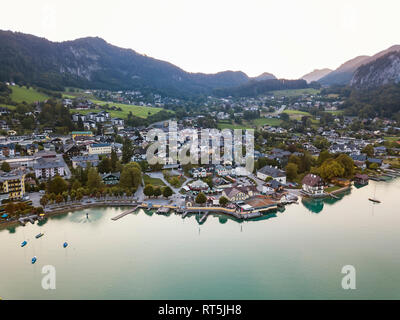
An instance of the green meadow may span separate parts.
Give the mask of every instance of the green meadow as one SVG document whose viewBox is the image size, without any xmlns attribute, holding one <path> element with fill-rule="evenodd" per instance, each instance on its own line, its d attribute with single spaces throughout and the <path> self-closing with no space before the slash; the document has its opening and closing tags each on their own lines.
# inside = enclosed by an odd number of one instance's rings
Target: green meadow
<svg viewBox="0 0 400 320">
<path fill-rule="evenodd" d="M 121 111 L 117 110 L 109 110 L 111 117 L 127 118 L 130 111 L 133 115 L 142 118 L 146 118 L 159 112 L 166 109 L 153 107 L 143 106 L 130 105 L 124 104 L 111 102 L 107 102 L 96 100 L 90 100 L 94 103 L 102 106 L 107 105 L 111 107 L 114 106 L 122 109 Z M 78 113 L 85 114 L 96 111 L 101 111 L 92 109 L 86 110 L 70 109 L 70 113 Z M 173 111 L 165 110 L 173 114 Z"/>
<path fill-rule="evenodd" d="M 10 87 L 12 91 L 12 92 L 10 96 L 12 100 L 13 101 L 19 103 L 23 102 L 24 101 L 27 103 L 34 103 L 34 102 L 47 100 L 49 98 L 46 94 L 42 93 L 31 87 L 29 89 L 24 86 L 12 86 Z"/>
<path fill-rule="evenodd" d="M 320 93 L 320 90 L 311 88 L 306 88 L 304 89 L 296 89 L 280 90 L 272 91 L 271 94 L 272 94 L 276 97 L 296 97 L 304 95 L 316 95 Z"/>
</svg>

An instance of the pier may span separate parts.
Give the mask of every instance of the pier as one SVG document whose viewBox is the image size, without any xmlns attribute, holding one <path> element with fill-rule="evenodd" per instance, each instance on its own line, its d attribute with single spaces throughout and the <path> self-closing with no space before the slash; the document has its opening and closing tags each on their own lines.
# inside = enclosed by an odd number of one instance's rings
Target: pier
<svg viewBox="0 0 400 320">
<path fill-rule="evenodd" d="M 136 205 L 136 206 L 112 218 L 111 219 L 111 220 L 116 221 L 127 215 L 132 213 L 136 211 L 139 206 L 140 205 Z"/>
<path fill-rule="evenodd" d="M 209 212 L 205 212 L 201 218 L 200 218 L 199 222 L 202 223 L 206 220 L 209 214 Z"/>
</svg>

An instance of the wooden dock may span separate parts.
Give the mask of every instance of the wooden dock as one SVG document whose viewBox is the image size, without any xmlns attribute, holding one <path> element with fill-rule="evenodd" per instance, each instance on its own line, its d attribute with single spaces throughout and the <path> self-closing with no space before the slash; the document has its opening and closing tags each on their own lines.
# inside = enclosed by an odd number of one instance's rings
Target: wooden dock
<svg viewBox="0 0 400 320">
<path fill-rule="evenodd" d="M 209 214 L 209 212 L 205 212 L 201 218 L 200 218 L 199 222 L 202 223 L 206 220 Z"/>
<path fill-rule="evenodd" d="M 118 220 L 123 217 L 136 211 L 139 206 L 140 205 L 136 205 L 136 206 L 112 218 L 110 219 L 114 221 Z"/>
</svg>

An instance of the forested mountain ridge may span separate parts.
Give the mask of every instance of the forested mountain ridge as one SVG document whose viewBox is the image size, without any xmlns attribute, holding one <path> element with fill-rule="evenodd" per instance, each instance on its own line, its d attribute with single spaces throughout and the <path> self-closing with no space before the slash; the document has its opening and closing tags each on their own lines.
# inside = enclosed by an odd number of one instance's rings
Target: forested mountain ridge
<svg viewBox="0 0 400 320">
<path fill-rule="evenodd" d="M 46 39 L 26 34 L 8 31 L 0 31 L 0 81 L 13 81 L 18 83 L 23 82 L 54 90 L 61 90 L 66 86 L 97 89 L 124 90 L 135 89 L 150 90 L 173 96 L 204 94 L 210 93 L 213 89 L 240 85 L 247 82 L 249 78 L 244 72 L 227 71 L 214 74 L 189 73 L 170 63 L 142 55 L 133 50 L 120 48 L 109 44 L 101 38 L 91 37 L 62 42 L 52 42 Z"/>
</svg>

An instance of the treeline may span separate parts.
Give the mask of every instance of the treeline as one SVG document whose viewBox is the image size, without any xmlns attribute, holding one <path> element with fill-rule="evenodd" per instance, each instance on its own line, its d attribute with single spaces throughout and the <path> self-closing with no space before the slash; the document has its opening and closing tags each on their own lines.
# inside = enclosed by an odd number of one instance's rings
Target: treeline
<svg viewBox="0 0 400 320">
<path fill-rule="evenodd" d="M 214 95 L 221 97 L 231 96 L 238 97 L 253 97 L 270 92 L 276 90 L 299 89 L 309 88 L 307 81 L 303 80 L 267 79 L 269 80 L 256 81 L 254 80 L 242 85 L 236 87 L 228 88 L 223 88 L 214 90 Z"/>
<path fill-rule="evenodd" d="M 390 84 L 372 89 L 364 90 L 352 89 L 347 100 L 343 105 L 346 115 L 357 116 L 363 118 L 384 117 L 400 121 L 400 84 Z"/>
</svg>

